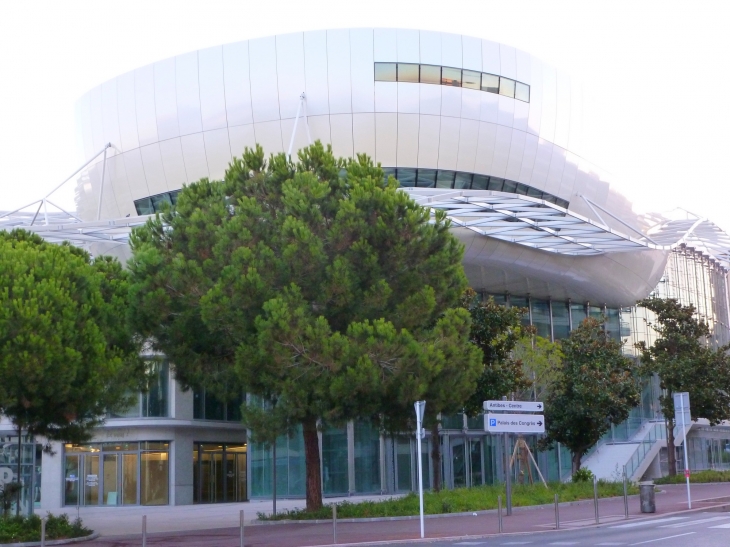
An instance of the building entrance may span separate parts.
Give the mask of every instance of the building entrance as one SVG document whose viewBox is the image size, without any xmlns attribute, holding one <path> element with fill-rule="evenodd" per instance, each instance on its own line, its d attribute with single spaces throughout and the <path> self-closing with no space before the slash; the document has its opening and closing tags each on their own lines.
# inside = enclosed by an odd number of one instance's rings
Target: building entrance
<svg viewBox="0 0 730 547">
<path fill-rule="evenodd" d="M 247 495 L 247 446 L 243 444 L 227 444 L 195 443 L 193 456 L 194 474 L 194 503 L 218 503 L 247 501 Z"/>
</svg>

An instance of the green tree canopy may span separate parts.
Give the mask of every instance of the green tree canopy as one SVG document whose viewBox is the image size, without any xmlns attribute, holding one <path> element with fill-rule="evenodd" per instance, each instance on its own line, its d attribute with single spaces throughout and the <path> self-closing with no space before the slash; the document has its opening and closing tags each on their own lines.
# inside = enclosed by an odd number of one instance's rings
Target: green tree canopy
<svg viewBox="0 0 730 547">
<path fill-rule="evenodd" d="M 631 360 L 621 355 L 621 343 L 609 337 L 601 322 L 593 318 L 587 318 L 565 338 L 559 342 L 563 353 L 562 364 L 548 385 L 545 406 L 546 437 L 540 445 L 545 448 L 557 442 L 563 443 L 571 452 L 573 474 L 579 469 L 582 457 L 613 424 L 618 424 L 627 418 L 631 409 L 639 403 L 640 397 L 638 378 L 634 372 Z"/>
<path fill-rule="evenodd" d="M 648 324 L 659 336 L 651 347 L 642 341 L 636 344 L 641 353 L 642 371 L 645 375 L 657 374 L 663 392 L 658 398 L 667 423 L 667 441 L 670 475 L 676 475 L 676 457 L 674 445 L 674 414 L 673 393 L 689 391 L 692 419 L 706 418 L 712 426 L 730 418 L 730 364 L 727 353 L 730 347 L 712 348 L 708 339 L 710 332 L 708 325 L 697 318 L 696 311 L 692 305 L 684 306 L 675 299 L 648 298 L 638 302 L 637 306 L 645 307 L 656 315 L 656 320 Z"/>
<path fill-rule="evenodd" d="M 299 152 L 299 161 L 293 164 L 282 153 L 266 161 L 260 146 L 233 160 L 222 182 L 202 180 L 182 189 L 175 208 L 135 231 L 131 240 L 134 256 L 129 265 L 135 279 L 133 312 L 140 330 L 152 337 L 154 347 L 169 356 L 184 386 L 202 385 L 224 398 L 241 389 L 275 402 L 275 415 L 262 411 L 262 404 L 244 404 L 244 421 L 256 434 L 270 426 L 301 424 L 305 442 L 307 508 L 321 507 L 321 483 L 317 425 L 383 414 L 396 402 L 421 399 L 433 379 L 450 369 L 456 371 L 470 361 L 468 311 L 452 308 L 467 283 L 461 265 L 462 247 L 450 233 L 445 213 L 432 214 L 400 191 L 396 179 L 384 180 L 383 171 L 363 155 L 353 160 L 337 159 L 319 143 Z"/>
</svg>

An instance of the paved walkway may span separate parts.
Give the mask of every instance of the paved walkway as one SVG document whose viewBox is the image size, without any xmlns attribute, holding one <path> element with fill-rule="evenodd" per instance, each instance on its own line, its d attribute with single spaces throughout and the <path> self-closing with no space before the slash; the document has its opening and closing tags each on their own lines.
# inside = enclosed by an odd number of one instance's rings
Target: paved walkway
<svg viewBox="0 0 730 547">
<path fill-rule="evenodd" d="M 238 512 L 240 507 L 253 514 L 256 510 L 256 502 L 243 504 L 152 508 L 136 508 L 126 512 L 117 508 L 110 510 L 110 517 L 125 529 L 126 535 L 110 535 L 101 530 L 103 535 L 100 539 L 83 544 L 89 547 L 129 547 L 141 545 L 141 512 L 148 514 L 148 532 L 147 545 L 158 547 L 189 546 L 212 547 L 239 547 Z M 329 545 L 333 544 L 333 528 L 331 523 L 287 523 L 251 525 L 245 527 L 246 547 L 303 547 Z M 337 528 L 337 544 L 379 541 L 412 540 L 419 537 L 419 519 L 370 522 L 339 522 Z M 496 511 L 485 511 L 478 514 L 428 518 L 425 525 L 427 538 L 482 536 L 499 533 Z M 505 533 L 548 531 L 556 527 L 553 506 L 515 508 L 512 516 L 503 518 Z M 594 503 L 590 500 L 560 505 L 560 520 L 562 529 L 591 526 L 595 524 Z M 720 484 L 692 485 L 693 509 L 704 509 L 724 503 L 730 504 L 730 483 Z M 687 510 L 685 485 L 662 486 L 663 492 L 656 494 L 657 516 Z M 599 500 L 599 517 L 602 524 L 624 520 L 623 497 Z M 635 519 L 648 516 L 641 514 L 637 495 L 629 498 L 629 517 Z M 201 527 L 199 523 L 213 522 L 217 525 Z M 91 518 L 84 522 L 93 526 Z M 194 521 L 190 518 L 193 514 L 197 515 Z"/>
</svg>

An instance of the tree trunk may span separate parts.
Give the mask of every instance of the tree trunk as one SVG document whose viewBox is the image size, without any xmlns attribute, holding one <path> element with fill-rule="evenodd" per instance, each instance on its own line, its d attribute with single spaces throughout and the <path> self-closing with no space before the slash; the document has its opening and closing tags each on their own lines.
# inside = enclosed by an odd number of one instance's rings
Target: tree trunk
<svg viewBox="0 0 730 547">
<path fill-rule="evenodd" d="M 572 473 L 573 475 L 580 469 L 581 465 L 582 455 L 580 451 L 576 451 L 578 452 L 572 452 L 571 455 Z"/>
<path fill-rule="evenodd" d="M 22 488 L 20 488 L 21 482 L 21 477 L 22 469 L 21 465 L 22 459 L 22 427 L 19 423 L 18 428 L 18 439 L 17 474 L 17 482 L 19 486 L 17 494 L 16 503 L 16 516 L 19 516 L 20 512 L 21 497 L 22 493 Z"/>
<path fill-rule="evenodd" d="M 433 475 L 433 491 L 438 492 L 441 490 L 441 460 L 440 441 L 438 423 L 436 420 L 433 425 L 431 431 L 431 439 L 433 447 L 431 453 L 432 457 Z"/>
<path fill-rule="evenodd" d="M 317 421 L 316 417 L 306 417 L 303 422 L 303 433 L 305 452 L 306 482 L 306 507 L 308 511 L 312 512 L 322 508 L 322 486 L 320 461 L 319 442 L 317 428 Z"/>
<path fill-rule="evenodd" d="M 677 472 L 676 456 L 674 432 L 674 419 L 666 419 L 667 437 L 668 472 L 668 476 L 676 476 Z"/>
</svg>

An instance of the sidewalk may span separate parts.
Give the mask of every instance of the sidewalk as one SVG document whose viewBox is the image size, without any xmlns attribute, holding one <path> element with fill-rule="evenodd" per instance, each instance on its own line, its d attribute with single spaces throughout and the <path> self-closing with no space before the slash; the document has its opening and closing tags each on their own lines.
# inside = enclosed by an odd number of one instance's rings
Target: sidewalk
<svg viewBox="0 0 730 547">
<path fill-rule="evenodd" d="M 155 512 L 154 508 L 135 508 L 131 511 L 114 510 L 111 518 L 124 528 L 127 535 L 110 535 L 101 528 L 102 538 L 82 544 L 89 547 L 129 547 L 141 545 L 141 514 L 146 512 L 148 525 L 147 545 L 160 547 L 187 546 L 216 547 L 239 547 L 238 512 L 240 508 L 254 514 L 256 502 L 244 504 L 197 506 L 158 508 L 166 510 Z M 333 544 L 333 528 L 331 523 L 285 523 L 279 524 L 245 526 L 246 547 L 301 547 L 327 545 Z M 340 544 L 377 541 L 418 539 L 419 534 L 418 518 L 409 520 L 397 520 L 369 522 L 338 522 L 337 539 Z M 425 524 L 426 538 L 481 536 L 499 533 L 496 511 L 484 511 L 477 514 L 427 518 Z M 555 514 L 552 506 L 515 508 L 512 515 L 503 519 L 505 533 L 548 531 L 555 528 Z M 629 513 L 631 519 L 664 515 L 687 509 L 685 485 L 661 486 L 663 492 L 656 494 L 657 512 L 653 515 L 640 514 L 638 495 L 629 498 Z M 561 530 L 595 525 L 594 504 L 591 500 L 560 505 L 560 518 Z M 692 484 L 693 510 L 707 508 L 723 503 L 730 504 L 730 484 Z M 624 520 L 623 498 L 599 499 L 599 517 L 601 523 L 607 524 Z M 192 529 L 180 526 L 193 525 L 193 521 L 182 517 L 182 513 L 199 513 L 194 522 L 217 522 L 217 526 Z M 93 526 L 91 518 L 85 524 Z"/>
</svg>

